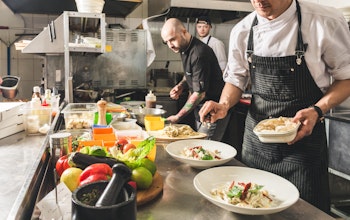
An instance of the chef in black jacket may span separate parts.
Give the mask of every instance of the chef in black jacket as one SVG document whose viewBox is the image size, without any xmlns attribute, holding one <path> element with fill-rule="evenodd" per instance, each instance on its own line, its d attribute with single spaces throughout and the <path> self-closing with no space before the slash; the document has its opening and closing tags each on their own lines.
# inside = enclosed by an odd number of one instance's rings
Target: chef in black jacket
<svg viewBox="0 0 350 220">
<path fill-rule="evenodd" d="M 222 72 L 218 63 L 216 56 L 211 48 L 189 33 L 184 26 L 181 21 L 175 18 L 170 18 L 164 24 L 161 31 L 161 36 L 163 40 L 168 46 L 172 50 L 176 53 L 180 53 L 183 66 L 185 72 L 183 80 L 174 87 L 170 92 L 170 97 L 177 100 L 187 86 L 189 90 L 189 95 L 187 101 L 180 111 L 176 115 L 172 115 L 167 118 L 167 120 L 173 123 L 177 123 L 188 114 L 192 111 L 194 111 L 196 120 L 196 127 L 198 132 L 206 133 L 208 139 L 216 140 L 220 141 L 227 126 L 229 117 L 227 117 L 210 124 L 200 122 L 198 112 L 204 102 L 210 100 L 219 101 L 220 96 L 224 83 L 222 76 Z"/>
</svg>

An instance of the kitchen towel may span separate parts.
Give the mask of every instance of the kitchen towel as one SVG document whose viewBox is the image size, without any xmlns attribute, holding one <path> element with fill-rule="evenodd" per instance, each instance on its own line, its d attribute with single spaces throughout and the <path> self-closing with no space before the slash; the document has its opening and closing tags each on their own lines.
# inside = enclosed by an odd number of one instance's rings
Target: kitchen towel
<svg viewBox="0 0 350 220">
<path fill-rule="evenodd" d="M 154 18 L 156 18 L 167 14 L 170 10 L 169 8 L 165 13 L 157 15 L 156 15 L 143 19 L 142 22 L 143 29 L 146 30 L 146 43 L 147 41 L 146 49 L 147 63 L 147 67 L 149 67 L 152 63 L 154 60 L 156 56 L 152 39 L 151 33 L 149 29 L 148 22 L 150 20 Z"/>
</svg>

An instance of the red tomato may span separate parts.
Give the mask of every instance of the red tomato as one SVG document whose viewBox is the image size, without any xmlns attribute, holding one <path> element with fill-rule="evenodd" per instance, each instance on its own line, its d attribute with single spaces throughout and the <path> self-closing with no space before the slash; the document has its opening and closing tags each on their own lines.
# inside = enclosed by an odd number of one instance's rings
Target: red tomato
<svg viewBox="0 0 350 220">
<path fill-rule="evenodd" d="M 56 166 L 55 166 L 57 174 L 58 174 L 60 177 L 64 170 L 65 170 L 70 167 L 69 163 L 68 162 L 68 155 L 63 155 L 65 156 L 60 157 L 56 163 Z"/>
<path fill-rule="evenodd" d="M 115 144 L 115 146 L 116 146 L 121 150 L 123 151 L 124 146 L 129 143 L 129 140 L 125 138 L 118 138 L 118 139 Z"/>
<path fill-rule="evenodd" d="M 136 149 L 136 146 L 134 144 L 130 143 L 129 143 L 125 145 L 123 149 L 123 153 L 125 154 L 127 152 L 131 149 Z"/>
</svg>

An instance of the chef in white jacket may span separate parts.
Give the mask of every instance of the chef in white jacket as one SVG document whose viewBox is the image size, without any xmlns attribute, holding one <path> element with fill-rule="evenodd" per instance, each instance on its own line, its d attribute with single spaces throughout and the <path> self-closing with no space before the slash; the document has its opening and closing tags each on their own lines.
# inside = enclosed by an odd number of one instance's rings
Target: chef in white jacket
<svg viewBox="0 0 350 220">
<path fill-rule="evenodd" d="M 201 16 L 196 19 L 196 28 L 199 39 L 206 44 L 212 48 L 218 60 L 220 67 L 223 72 L 226 67 L 227 63 L 227 55 L 226 57 L 225 47 L 224 43 L 220 40 L 214 37 L 210 34 L 211 28 L 212 28 L 211 21 L 208 16 Z"/>
</svg>

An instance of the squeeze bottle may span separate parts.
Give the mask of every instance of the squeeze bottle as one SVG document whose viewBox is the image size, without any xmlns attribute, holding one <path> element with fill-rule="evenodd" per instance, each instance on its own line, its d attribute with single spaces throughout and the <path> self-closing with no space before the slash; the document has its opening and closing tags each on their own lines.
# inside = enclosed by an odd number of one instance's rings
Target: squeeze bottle
<svg viewBox="0 0 350 220">
<path fill-rule="evenodd" d="M 152 93 L 151 89 L 148 94 L 147 94 L 145 98 L 146 106 L 148 108 L 155 108 L 156 106 L 156 96 Z"/>
</svg>

